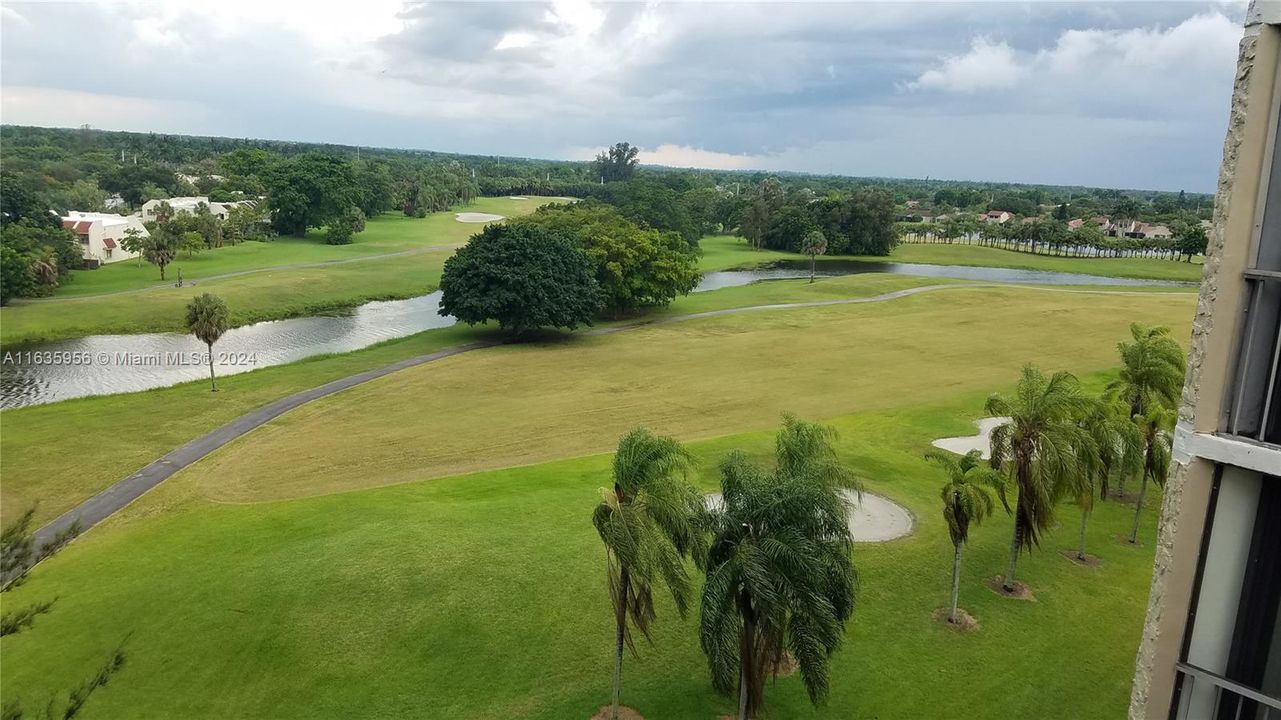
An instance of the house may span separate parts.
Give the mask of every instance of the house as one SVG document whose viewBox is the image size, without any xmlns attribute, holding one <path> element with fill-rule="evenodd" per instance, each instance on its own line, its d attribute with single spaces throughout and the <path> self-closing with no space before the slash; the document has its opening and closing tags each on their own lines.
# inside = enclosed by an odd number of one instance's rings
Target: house
<svg viewBox="0 0 1281 720">
<path fill-rule="evenodd" d="M 1281 88 L 1275 81 L 1281 62 L 1281 3 L 1255 2 L 1246 13 L 1246 30 L 1240 44 L 1213 226 L 1196 315 L 1190 330 L 1190 352 L 1156 538 L 1143 542 L 1155 550 L 1153 578 L 1128 712 L 1130 720 L 1205 719 L 1281 717 L 1281 695 L 1276 662 L 1281 646 L 1281 586 L 1281 381 L 1281 353 L 1281 196 L 1274 190 L 1281 177 L 1281 146 L 1274 142 Z"/>
<path fill-rule="evenodd" d="M 1000 210 L 989 210 L 984 217 L 984 221 L 988 223 L 1003 224 L 1009 221 L 1013 216 L 1008 212 Z"/>
<path fill-rule="evenodd" d="M 1166 226 L 1157 224 L 1142 223 L 1138 223 L 1134 229 L 1131 237 L 1156 239 L 1169 239 L 1173 237 L 1172 231 Z"/>
<path fill-rule="evenodd" d="M 1101 215 L 1097 215 L 1090 218 L 1090 221 L 1101 229 L 1106 229 L 1111 223 L 1110 218 Z"/>
<path fill-rule="evenodd" d="M 84 212 L 72 211 L 61 218 L 63 228 L 73 231 L 81 244 L 83 258 L 91 268 L 136 257 L 139 253 L 126 251 L 122 245 L 127 230 L 131 228 L 138 230 L 143 238 L 150 237 L 139 216 L 123 216 L 107 213 Z"/>
<path fill-rule="evenodd" d="M 207 196 L 192 196 L 150 200 L 143 204 L 141 211 L 141 216 L 144 221 L 154 221 L 156 217 L 156 208 L 162 203 L 168 203 L 175 213 L 187 213 L 194 214 L 200 203 L 208 206 L 212 214 L 220 220 L 226 220 L 231 210 L 238 206 L 256 207 L 257 200 L 246 200 L 231 202 L 211 202 Z"/>
<path fill-rule="evenodd" d="M 1078 230 L 1084 225 L 1085 221 L 1079 218 L 1068 221 L 1067 226 L 1069 230 Z"/>
</svg>

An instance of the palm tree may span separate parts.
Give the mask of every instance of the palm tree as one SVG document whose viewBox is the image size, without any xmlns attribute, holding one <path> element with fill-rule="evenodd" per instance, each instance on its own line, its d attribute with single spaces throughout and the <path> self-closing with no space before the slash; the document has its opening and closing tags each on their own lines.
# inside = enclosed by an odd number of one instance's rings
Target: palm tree
<svg viewBox="0 0 1281 720">
<path fill-rule="evenodd" d="M 228 308 L 222 299 L 209 293 L 204 293 L 193 298 L 187 306 L 186 323 L 189 332 L 207 345 L 212 392 L 217 392 L 212 349 L 213 345 L 228 328 Z"/>
<path fill-rule="evenodd" d="M 1078 561 L 1086 560 L 1085 546 L 1087 525 L 1094 506 L 1096 490 L 1100 499 L 1105 499 L 1109 491 L 1109 482 L 1113 472 L 1123 478 L 1138 471 L 1142 454 L 1142 439 L 1135 425 L 1126 418 L 1125 410 L 1105 396 L 1093 403 L 1079 423 L 1090 436 L 1097 454 L 1092 465 L 1093 470 L 1078 476 L 1078 482 L 1073 489 L 1076 502 L 1081 511 L 1081 520 L 1076 557 Z"/>
<path fill-rule="evenodd" d="M 1185 374 L 1184 352 L 1165 327 L 1149 327 L 1135 323 L 1130 328 L 1133 341 L 1118 343 L 1118 349 L 1123 363 L 1118 378 L 1107 386 L 1108 397 L 1126 406 L 1144 441 L 1142 487 L 1136 505 L 1136 514 L 1130 540 L 1137 543 L 1137 529 L 1148 481 L 1152 480 L 1163 486 L 1168 471 L 1169 453 L 1169 432 L 1172 428 Z"/>
<path fill-rule="evenodd" d="M 853 612 L 856 580 L 845 491 L 859 488 L 856 479 L 839 463 L 832 445 L 834 429 L 788 417 L 777 439 L 777 466 L 772 472 L 753 464 L 743 452 L 732 452 L 721 464 L 723 503 L 711 512 L 712 541 L 701 605 L 700 642 L 708 660 L 714 687 L 724 693 L 738 690 L 740 720 L 756 715 L 763 706 L 764 678 L 770 668 L 777 668 L 787 649 L 794 657 L 811 701 L 816 704 L 828 693 L 828 659 L 842 642 L 844 625 Z"/>
<path fill-rule="evenodd" d="M 1052 525 L 1054 506 L 1075 479 L 1089 471 L 1095 453 L 1090 436 L 1077 422 L 1088 410 L 1091 401 L 1082 392 L 1074 375 L 1060 371 L 1048 379 L 1031 364 L 1024 367 L 1014 396 L 1008 399 L 997 394 L 990 396 L 984 406 L 988 415 L 1011 417 L 1011 421 L 994 429 L 991 436 L 991 463 L 994 468 L 1003 469 L 1012 477 L 1017 494 L 1014 526 L 1003 587 L 1007 592 L 1015 590 L 1015 570 L 1020 551 L 1039 546 L 1041 534 Z"/>
<path fill-rule="evenodd" d="M 812 230 L 802 238 L 800 249 L 802 253 L 808 255 L 810 259 L 810 283 L 815 282 L 815 260 L 816 256 L 825 254 L 827 250 L 827 242 L 826 238 L 822 232 L 818 230 Z"/>
<path fill-rule="evenodd" d="M 976 449 L 970 451 L 958 460 L 954 454 L 940 451 L 926 452 L 926 458 L 940 465 L 948 477 L 947 483 L 942 488 L 943 513 L 954 548 L 952 581 L 948 621 L 955 624 L 957 620 L 962 545 L 967 543 L 970 526 L 980 524 L 992 511 L 994 504 L 990 489 L 1003 493 L 1005 482 L 1004 475 L 984 463 L 981 451 Z"/>
<path fill-rule="evenodd" d="M 1176 417 L 1176 411 L 1158 406 L 1151 406 L 1144 415 L 1133 419 L 1142 437 L 1143 455 L 1140 493 L 1136 502 L 1135 514 L 1129 540 L 1130 544 L 1136 544 L 1140 520 L 1149 480 L 1164 488 L 1168 473 L 1171 458 L 1172 438 L 1171 433 Z"/>
<path fill-rule="evenodd" d="M 702 520 L 705 516 L 704 497 L 685 479 L 692 462 L 689 453 L 675 440 L 638 428 L 621 437 L 613 463 L 613 489 L 602 489 L 602 499 L 593 512 L 592 521 L 606 547 L 608 585 L 616 619 L 616 635 L 611 718 L 618 718 L 623 653 L 625 643 L 635 652 L 628 621 L 649 640 L 649 627 L 656 618 L 653 602 L 653 584 L 662 580 L 671 594 L 681 617 L 685 617 L 690 593 L 690 579 L 685 570 L 685 558 L 691 556 L 701 568 L 707 543 Z"/>
</svg>

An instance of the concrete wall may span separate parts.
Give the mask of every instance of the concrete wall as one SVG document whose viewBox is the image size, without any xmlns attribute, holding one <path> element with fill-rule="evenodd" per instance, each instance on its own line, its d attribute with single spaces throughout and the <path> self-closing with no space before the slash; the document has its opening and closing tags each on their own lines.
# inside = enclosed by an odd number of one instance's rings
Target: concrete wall
<svg viewBox="0 0 1281 720">
<path fill-rule="evenodd" d="M 1248 266 L 1259 210 L 1260 186 L 1275 124 L 1276 89 L 1281 31 L 1267 12 L 1259 13 L 1257 4 L 1251 9 L 1242 40 L 1216 198 L 1215 213 L 1194 323 L 1179 422 L 1181 432 L 1212 433 L 1223 426 L 1228 386 L 1231 378 L 1246 286 L 1241 274 Z M 1174 664 L 1180 659 L 1215 465 L 1199 457 L 1179 457 L 1178 448 L 1163 499 L 1147 618 L 1137 660 L 1129 717 L 1133 720 L 1165 720 L 1169 714 L 1175 679 Z"/>
</svg>

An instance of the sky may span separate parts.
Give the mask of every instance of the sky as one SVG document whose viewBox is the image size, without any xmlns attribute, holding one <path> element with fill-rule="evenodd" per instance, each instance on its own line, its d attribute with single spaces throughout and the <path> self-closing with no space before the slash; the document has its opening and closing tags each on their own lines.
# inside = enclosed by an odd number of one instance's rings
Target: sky
<svg viewBox="0 0 1281 720">
<path fill-rule="evenodd" d="M 1246 2 L 1189 2 L 595 3 L 573 0 L 546 3 L 232 0 L 209 2 L 0 2 L 0 119 L 3 123 L 262 138 L 559 159 L 588 159 L 608 144 L 625 140 L 642 148 L 642 162 L 678 166 L 1020 182 L 1213 192 L 1217 177 Z"/>
</svg>

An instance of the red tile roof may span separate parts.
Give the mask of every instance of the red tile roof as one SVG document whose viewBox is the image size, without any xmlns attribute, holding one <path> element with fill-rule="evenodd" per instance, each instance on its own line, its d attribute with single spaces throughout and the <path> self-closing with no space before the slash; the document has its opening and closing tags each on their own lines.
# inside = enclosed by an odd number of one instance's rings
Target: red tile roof
<svg viewBox="0 0 1281 720">
<path fill-rule="evenodd" d="M 104 237 L 103 240 L 105 246 L 109 249 L 115 249 L 116 245 L 115 241 L 109 237 Z"/>
</svg>

